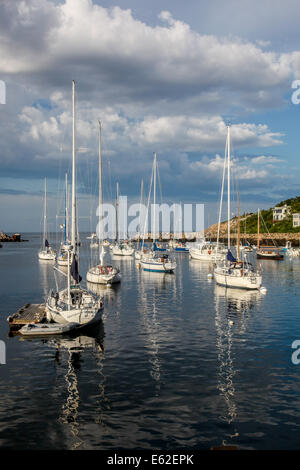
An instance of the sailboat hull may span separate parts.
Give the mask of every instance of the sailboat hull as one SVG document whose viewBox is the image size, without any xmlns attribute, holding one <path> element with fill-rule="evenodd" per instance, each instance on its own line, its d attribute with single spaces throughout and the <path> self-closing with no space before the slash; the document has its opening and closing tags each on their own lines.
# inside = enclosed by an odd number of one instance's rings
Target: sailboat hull
<svg viewBox="0 0 300 470">
<path fill-rule="evenodd" d="M 217 284 L 227 287 L 232 287 L 244 289 L 251 289 L 255 290 L 260 288 L 262 283 L 262 276 L 257 274 L 246 276 L 242 276 L 228 274 L 228 273 L 221 269 L 220 271 L 218 268 L 214 271 L 214 276 Z"/>
<path fill-rule="evenodd" d="M 162 263 L 147 261 L 141 261 L 141 266 L 144 271 L 155 272 L 161 272 L 170 273 L 174 271 L 176 267 L 176 263 L 169 262 L 167 263 Z"/>
<path fill-rule="evenodd" d="M 56 252 L 54 251 L 41 251 L 38 253 L 38 257 L 41 261 L 42 260 L 54 261 L 56 258 Z"/>
<path fill-rule="evenodd" d="M 272 252 L 271 253 L 265 252 L 266 253 L 261 252 L 257 252 L 257 259 L 261 259 L 278 260 L 282 260 L 284 259 L 284 255 L 280 253 L 276 253 Z"/>
<path fill-rule="evenodd" d="M 89 282 L 95 284 L 108 284 L 119 283 L 121 280 L 121 276 L 120 272 L 115 272 L 111 274 L 103 274 L 99 272 L 93 272 L 92 270 L 88 270 L 86 278 L 88 283 Z"/>
</svg>

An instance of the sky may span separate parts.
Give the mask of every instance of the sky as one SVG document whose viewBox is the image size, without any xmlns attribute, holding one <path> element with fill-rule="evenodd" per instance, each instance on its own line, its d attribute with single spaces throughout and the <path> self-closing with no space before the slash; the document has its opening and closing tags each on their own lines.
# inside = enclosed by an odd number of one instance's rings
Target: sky
<svg viewBox="0 0 300 470">
<path fill-rule="evenodd" d="M 50 228 L 54 230 L 62 212 L 64 175 L 71 168 L 72 124 L 72 80 L 76 80 L 78 195 L 81 229 L 90 229 L 90 214 L 95 214 L 95 196 L 97 188 L 98 118 L 102 123 L 104 198 L 107 202 L 113 198 L 116 181 L 120 186 L 120 192 L 134 202 L 139 200 L 140 182 L 143 177 L 146 188 L 150 181 L 153 152 L 157 153 L 163 202 L 205 203 L 206 223 L 216 223 L 226 136 L 226 125 L 231 124 L 233 169 L 240 194 L 242 212 L 271 207 L 283 199 L 300 195 L 299 133 L 300 119 L 300 104 L 292 103 L 293 81 L 300 79 L 300 34 L 299 30 L 300 4 L 297 0 L 210 1 L 188 0 L 101 0 L 1 0 L 0 5 L 0 78 L 6 85 L 6 102 L 0 106 L 0 230 L 11 232 L 39 231 L 41 226 L 44 180 L 47 176 L 48 198 L 48 216 Z"/>
</svg>

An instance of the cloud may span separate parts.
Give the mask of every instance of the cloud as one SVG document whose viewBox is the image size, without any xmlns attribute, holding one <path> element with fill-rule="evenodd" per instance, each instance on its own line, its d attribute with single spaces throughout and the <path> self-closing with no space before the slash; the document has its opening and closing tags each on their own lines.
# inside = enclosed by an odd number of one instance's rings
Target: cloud
<svg viewBox="0 0 300 470">
<path fill-rule="evenodd" d="M 255 164 L 271 164 L 282 163 L 285 161 L 277 157 L 271 156 L 266 156 L 262 155 L 260 156 L 259 156 L 252 158 L 251 162 Z"/>
<path fill-rule="evenodd" d="M 173 100 L 195 98 L 199 100 L 208 93 L 212 104 L 230 100 L 233 106 L 239 105 L 238 95 L 250 107 L 276 106 L 282 99 L 282 91 L 290 77 L 290 63 L 280 54 L 264 51 L 257 45 L 234 38 L 222 38 L 211 35 L 202 35 L 190 28 L 188 24 L 173 18 L 170 12 L 164 11 L 159 15 L 163 25 L 150 26 L 136 19 L 130 10 L 123 10 L 118 7 L 107 9 L 95 4 L 90 0 L 67 0 L 60 5 L 44 0 L 28 0 L 27 2 L 19 1 L 15 12 L 9 1 L 2 5 L 6 20 L 0 43 L 1 61 L 0 74 L 31 74 L 35 80 L 54 86 L 66 86 L 71 74 L 81 75 L 83 88 L 90 94 L 94 88 L 109 84 L 111 93 L 115 99 L 129 101 Z"/>
<path fill-rule="evenodd" d="M 224 148 L 226 136 L 226 124 L 221 116 L 205 117 L 201 118 L 183 115 L 174 117 L 172 116 L 158 117 L 146 117 L 142 122 L 138 123 L 131 134 L 132 138 L 136 140 L 141 145 L 150 145 L 165 149 L 166 148 L 170 149 L 175 146 L 183 151 L 215 151 L 213 150 Z M 282 144 L 282 133 L 271 133 L 267 126 L 261 124 L 257 125 L 249 123 L 231 125 L 231 135 L 236 149 L 245 146 L 256 146 L 265 147 Z"/>
<path fill-rule="evenodd" d="M 140 178 L 150 175 L 153 151 L 157 151 L 161 170 L 163 193 L 173 197 L 198 194 L 202 189 L 213 196 L 218 192 L 226 134 L 226 123 L 231 122 L 232 141 L 245 191 L 263 191 L 274 175 L 262 165 L 278 165 L 281 157 L 266 156 L 267 149 L 285 143 L 286 137 L 282 132 L 272 132 L 272 121 L 267 125 L 250 114 L 265 112 L 285 105 L 286 91 L 290 89 L 290 78 L 300 70 L 300 52 L 276 53 L 264 37 L 251 41 L 230 35 L 203 34 L 165 8 L 151 25 L 146 19 L 139 20 L 131 10 L 118 7 L 105 8 L 90 0 L 51 1 L 47 0 L 17 0 L 0 4 L 0 77 L 7 82 L 7 103 L 0 117 L 0 131 L 1 147 L 0 160 L 2 176 L 18 177 L 20 185 L 27 178 L 37 179 L 45 176 L 55 179 L 70 167 L 72 136 L 71 81 L 75 78 L 77 85 L 77 140 L 80 189 L 88 185 L 88 174 L 97 172 L 98 118 L 103 122 L 102 145 L 105 164 L 105 181 L 119 179 L 123 193 L 137 192 Z M 255 149 L 255 156 L 248 155 L 251 148 Z M 278 180 L 283 181 L 286 176 L 278 174 Z M 242 153 L 248 149 L 247 159 Z"/>
</svg>

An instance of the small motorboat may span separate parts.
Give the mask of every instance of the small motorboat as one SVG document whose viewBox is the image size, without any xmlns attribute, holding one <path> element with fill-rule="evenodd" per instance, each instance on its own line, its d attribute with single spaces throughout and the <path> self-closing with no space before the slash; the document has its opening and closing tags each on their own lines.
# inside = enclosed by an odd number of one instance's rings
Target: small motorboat
<svg viewBox="0 0 300 470">
<path fill-rule="evenodd" d="M 23 336 L 34 336 L 55 335 L 67 333 L 73 330 L 79 326 L 79 324 L 74 322 L 64 324 L 45 323 L 41 323 L 33 324 L 35 323 L 30 323 L 22 327 L 19 331 Z"/>
</svg>

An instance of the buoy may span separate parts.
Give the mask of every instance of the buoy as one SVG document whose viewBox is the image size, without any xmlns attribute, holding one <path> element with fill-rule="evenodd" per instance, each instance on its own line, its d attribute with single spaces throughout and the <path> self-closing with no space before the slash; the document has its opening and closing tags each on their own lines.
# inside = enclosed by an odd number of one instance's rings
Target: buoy
<svg viewBox="0 0 300 470">
<path fill-rule="evenodd" d="M 207 275 L 208 279 L 211 279 L 213 276 L 214 275 L 210 273 Z"/>
<path fill-rule="evenodd" d="M 260 290 L 261 293 L 266 293 L 267 291 L 266 287 L 261 287 Z"/>
<path fill-rule="evenodd" d="M 229 322 L 229 325 L 234 325 L 234 323 L 231 319 Z"/>
</svg>

